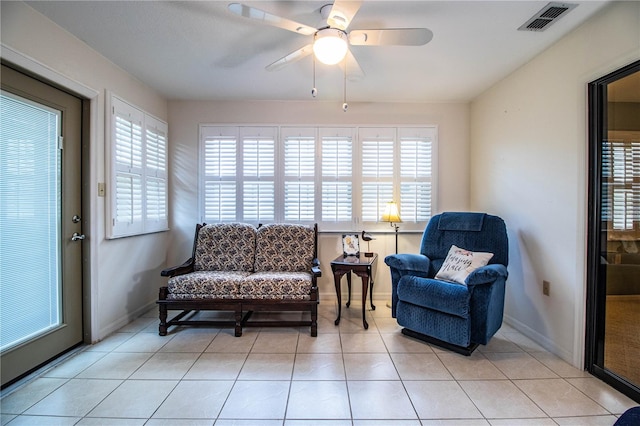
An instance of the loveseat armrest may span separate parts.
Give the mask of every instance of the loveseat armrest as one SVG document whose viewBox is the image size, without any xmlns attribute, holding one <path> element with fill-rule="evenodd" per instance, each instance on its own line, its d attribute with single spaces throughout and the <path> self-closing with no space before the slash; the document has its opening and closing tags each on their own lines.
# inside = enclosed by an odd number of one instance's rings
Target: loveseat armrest
<svg viewBox="0 0 640 426">
<path fill-rule="evenodd" d="M 186 261 L 180 265 L 167 268 L 161 271 L 161 276 L 166 277 L 172 277 L 189 273 L 194 271 L 194 263 L 193 258 L 190 258 Z"/>
<path fill-rule="evenodd" d="M 430 259 L 426 256 L 419 254 L 396 254 L 392 255 L 385 256 L 385 262 L 389 267 L 398 271 L 402 275 L 412 275 L 422 277 L 427 277 L 430 265 Z"/>
<path fill-rule="evenodd" d="M 469 275 L 465 281 L 467 286 L 470 286 L 482 284 L 492 283 L 501 278 L 506 280 L 508 276 L 508 272 L 506 266 L 499 264 L 491 264 L 479 268 L 474 271 Z"/>
</svg>

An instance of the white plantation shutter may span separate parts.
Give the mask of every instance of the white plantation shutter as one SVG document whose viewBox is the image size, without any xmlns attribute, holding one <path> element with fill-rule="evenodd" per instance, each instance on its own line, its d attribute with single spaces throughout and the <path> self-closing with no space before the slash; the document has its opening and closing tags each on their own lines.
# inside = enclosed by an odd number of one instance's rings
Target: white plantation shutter
<svg viewBox="0 0 640 426">
<path fill-rule="evenodd" d="M 168 228 L 167 196 L 168 188 L 167 157 L 167 124 L 148 116 L 145 117 L 146 135 L 146 171 L 145 175 L 146 181 L 146 204 L 145 208 L 146 214 L 145 231 L 149 232 L 166 229 Z"/>
<path fill-rule="evenodd" d="M 317 222 L 321 231 L 353 231 L 364 226 L 368 230 L 388 230 L 388 224 L 379 222 L 387 201 L 399 201 L 404 230 L 423 230 L 433 211 L 434 190 L 436 129 L 432 127 L 416 128 L 399 128 L 393 127 L 371 128 L 266 127 L 201 125 L 201 176 L 201 217 L 204 222 L 223 222 L 240 221 L 256 224 L 277 221 L 304 223 Z"/>
<path fill-rule="evenodd" d="M 361 147 L 362 192 L 361 196 L 362 218 L 363 222 L 377 222 L 384 211 L 387 202 L 394 200 L 394 166 L 395 128 L 381 128 L 379 129 L 361 129 L 360 135 Z"/>
<path fill-rule="evenodd" d="M 203 222 L 248 222 L 256 224 L 275 221 L 276 213 L 275 199 L 276 193 L 275 181 L 276 141 L 277 129 L 273 127 L 248 127 L 204 125 L 200 127 L 201 139 L 201 162 L 200 166 L 201 188 L 201 217 Z"/>
<path fill-rule="evenodd" d="M 107 238 L 114 238 L 164 230 L 168 229 L 167 198 L 167 125 L 113 95 L 111 101 L 111 157 L 110 181 L 112 189 L 109 193 L 110 206 L 110 224 L 107 228 Z"/>
<path fill-rule="evenodd" d="M 251 222 L 270 222 L 275 220 L 275 129 L 242 128 L 242 171 L 243 191 L 242 195 L 243 215 L 243 220 Z"/>
<path fill-rule="evenodd" d="M 626 140 L 608 140 L 603 142 L 603 151 L 602 155 L 603 161 L 602 169 L 603 177 L 602 218 L 612 224 L 611 228 L 615 231 L 640 231 L 640 141 Z"/>
<path fill-rule="evenodd" d="M 251 222 L 273 221 L 275 216 L 274 199 L 275 195 L 273 182 L 243 182 L 243 220 Z"/>
<path fill-rule="evenodd" d="M 112 237 L 137 234 L 143 232 L 143 129 L 144 113 L 114 97 L 112 101 L 113 113 L 113 136 L 115 144 L 115 179 L 113 187 L 115 194 L 115 216 L 112 221 Z"/>
<path fill-rule="evenodd" d="M 236 132 L 221 128 L 216 134 L 212 132 L 203 136 L 204 153 L 203 158 L 204 181 L 203 186 L 204 190 L 203 217 L 203 222 L 232 222 L 237 220 L 236 212 L 237 186 L 236 180 L 237 142 Z"/>
<path fill-rule="evenodd" d="M 321 173 L 321 219 L 317 222 L 323 222 L 325 230 L 342 226 L 342 229 L 349 229 L 344 226 L 350 226 L 353 220 L 352 208 L 353 202 L 353 129 L 320 129 Z"/>
<path fill-rule="evenodd" d="M 284 220 L 288 222 L 313 222 L 315 218 L 315 192 L 314 188 L 315 170 L 315 129 L 283 129 L 284 153 Z"/>
<path fill-rule="evenodd" d="M 601 211 L 602 220 L 612 224 L 613 222 L 613 204 L 612 199 L 607 195 L 613 193 L 613 166 L 612 149 L 613 141 L 607 140 L 602 141 L 602 164 L 601 168 L 602 172 L 601 205 L 602 213 Z"/>
<path fill-rule="evenodd" d="M 417 128 L 419 129 L 400 129 L 398 133 L 400 145 L 400 208 L 402 221 L 418 223 L 426 222 L 431 218 L 432 192 L 433 136 L 431 129 Z"/>
</svg>

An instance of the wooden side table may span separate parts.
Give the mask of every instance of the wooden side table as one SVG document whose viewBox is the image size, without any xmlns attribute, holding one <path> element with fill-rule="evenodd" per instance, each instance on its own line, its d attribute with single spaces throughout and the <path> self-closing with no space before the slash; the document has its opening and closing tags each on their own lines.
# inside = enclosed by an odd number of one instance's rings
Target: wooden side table
<svg viewBox="0 0 640 426">
<path fill-rule="evenodd" d="M 366 305 L 367 291 L 369 289 L 371 309 L 375 310 L 373 303 L 373 297 L 374 273 L 378 255 L 374 253 L 372 257 L 365 257 L 363 253 L 358 256 L 346 256 L 340 255 L 331 262 L 331 266 L 334 277 L 334 281 L 338 302 L 338 315 L 334 325 L 339 325 L 341 314 L 341 279 L 343 275 L 347 274 L 348 294 L 348 300 L 345 306 L 349 307 L 351 300 L 351 276 L 350 271 L 362 278 L 362 307 L 363 325 L 365 329 L 368 329 L 368 324 L 366 320 Z"/>
</svg>

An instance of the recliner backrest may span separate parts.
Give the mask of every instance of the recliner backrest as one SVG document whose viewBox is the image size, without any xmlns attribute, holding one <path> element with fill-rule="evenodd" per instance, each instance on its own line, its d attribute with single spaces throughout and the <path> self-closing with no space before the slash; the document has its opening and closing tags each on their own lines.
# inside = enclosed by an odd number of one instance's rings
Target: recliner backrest
<svg viewBox="0 0 640 426">
<path fill-rule="evenodd" d="M 508 240 L 505 223 L 500 217 L 484 213 L 466 212 L 445 212 L 431 218 L 423 234 L 420 252 L 431 260 L 429 275 L 434 276 L 441 266 L 451 246 L 454 245 L 467 250 L 479 252 L 489 252 L 494 254 L 488 264 L 500 264 L 508 266 Z"/>
</svg>

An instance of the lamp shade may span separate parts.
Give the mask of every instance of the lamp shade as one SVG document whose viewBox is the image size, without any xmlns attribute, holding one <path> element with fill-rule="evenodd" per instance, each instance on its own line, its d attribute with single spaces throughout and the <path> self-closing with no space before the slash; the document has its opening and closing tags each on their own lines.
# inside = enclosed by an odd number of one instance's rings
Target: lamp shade
<svg viewBox="0 0 640 426">
<path fill-rule="evenodd" d="M 314 54 L 319 61 L 328 65 L 333 65 L 343 61 L 348 49 L 347 36 L 345 32 L 334 28 L 327 28 L 318 31 L 315 35 L 315 39 L 313 47 Z"/>
<path fill-rule="evenodd" d="M 402 221 L 399 214 L 398 207 L 396 202 L 391 201 L 386 203 L 385 209 L 382 215 L 381 220 L 383 222 L 397 223 L 401 223 Z"/>
</svg>

